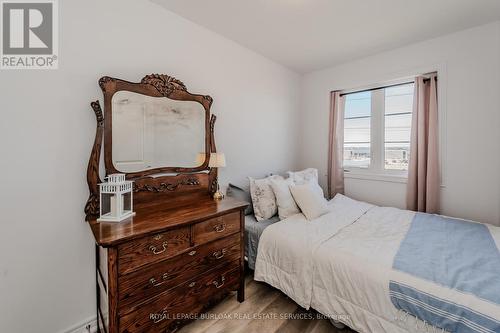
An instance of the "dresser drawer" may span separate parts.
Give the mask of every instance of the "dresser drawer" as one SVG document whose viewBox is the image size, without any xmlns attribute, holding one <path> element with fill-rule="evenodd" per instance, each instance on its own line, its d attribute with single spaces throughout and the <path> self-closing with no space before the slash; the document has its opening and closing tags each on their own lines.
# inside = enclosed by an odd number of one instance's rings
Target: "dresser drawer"
<svg viewBox="0 0 500 333">
<path fill-rule="evenodd" d="M 188 280 L 219 265 L 224 265 L 240 258 L 241 253 L 240 248 L 240 237 L 238 233 L 223 239 L 199 246 L 188 252 L 183 253 L 173 258 L 163 261 L 145 269 L 125 275 L 119 277 L 119 300 L 121 314 L 132 311 L 137 304 L 147 299 L 183 283 Z"/>
<path fill-rule="evenodd" d="M 205 243 L 240 231 L 240 212 L 234 212 L 229 214 L 210 219 L 196 224 L 193 227 L 194 242 L 196 245 Z"/>
<path fill-rule="evenodd" d="M 167 327 L 173 322 L 180 319 L 185 319 L 190 315 L 200 312 L 207 301 L 216 294 L 224 290 L 233 289 L 238 286 L 240 277 L 239 262 L 236 261 L 219 269 L 214 269 L 203 276 L 195 279 L 190 280 L 179 286 L 162 294 L 150 302 L 141 305 L 137 310 L 124 315 L 120 316 L 119 322 L 120 332 L 124 333 L 145 332 L 159 332 Z"/>
<path fill-rule="evenodd" d="M 138 239 L 118 246 L 118 253 L 119 259 L 118 270 L 119 274 L 125 274 L 133 271 L 137 268 L 148 264 L 158 262 L 174 256 L 190 247 L 190 230 L 188 226 L 181 228 Z"/>
</svg>

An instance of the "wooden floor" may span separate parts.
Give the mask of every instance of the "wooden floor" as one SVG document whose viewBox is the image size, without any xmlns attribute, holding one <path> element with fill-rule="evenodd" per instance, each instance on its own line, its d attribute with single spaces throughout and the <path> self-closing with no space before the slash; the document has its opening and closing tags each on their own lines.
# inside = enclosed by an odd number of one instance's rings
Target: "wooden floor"
<svg viewBox="0 0 500 333">
<path fill-rule="evenodd" d="M 239 332 L 274 333 L 356 333 L 348 328 L 341 330 L 337 329 L 325 318 L 315 311 L 306 311 L 281 292 L 265 284 L 253 280 L 253 275 L 248 275 L 246 279 L 245 302 L 239 303 L 236 299 L 235 293 L 229 296 L 205 314 L 207 319 L 199 319 L 182 328 L 179 333 L 211 333 L 222 332 L 235 333 Z"/>
</svg>

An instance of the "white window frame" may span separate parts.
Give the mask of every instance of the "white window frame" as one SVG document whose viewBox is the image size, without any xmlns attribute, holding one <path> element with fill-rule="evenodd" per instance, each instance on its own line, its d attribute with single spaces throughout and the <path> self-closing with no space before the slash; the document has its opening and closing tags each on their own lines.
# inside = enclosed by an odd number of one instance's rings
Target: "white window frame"
<svg viewBox="0 0 500 333">
<path fill-rule="evenodd" d="M 385 85 L 379 88 L 365 89 L 371 91 L 371 107 L 370 130 L 370 163 L 369 167 L 356 167 L 354 166 L 344 167 L 344 177 L 349 178 L 386 181 L 392 182 L 407 183 L 408 170 L 399 170 L 385 169 L 385 142 L 384 138 L 385 134 L 385 89 Z M 391 84 L 390 86 L 402 85 L 414 82 L 407 80 L 403 82 Z M 345 92 L 346 95 L 352 92 Z M 356 92 L 361 92 L 364 90 L 359 90 Z"/>
</svg>

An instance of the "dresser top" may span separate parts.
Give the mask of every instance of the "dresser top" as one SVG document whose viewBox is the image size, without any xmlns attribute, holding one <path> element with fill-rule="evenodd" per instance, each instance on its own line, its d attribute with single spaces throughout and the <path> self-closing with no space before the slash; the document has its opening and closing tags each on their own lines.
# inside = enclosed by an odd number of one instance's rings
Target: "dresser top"
<svg viewBox="0 0 500 333">
<path fill-rule="evenodd" d="M 145 236 L 154 233 L 198 222 L 210 218 L 216 217 L 232 211 L 236 211 L 244 209 L 250 203 L 229 198 L 218 201 L 208 198 L 194 201 L 175 208 L 169 207 L 165 207 L 160 203 L 153 203 L 147 206 L 134 207 L 136 214 L 134 217 L 121 222 L 97 222 L 96 218 L 89 221 L 91 229 L 98 245 L 108 247 L 133 239 Z"/>
</svg>

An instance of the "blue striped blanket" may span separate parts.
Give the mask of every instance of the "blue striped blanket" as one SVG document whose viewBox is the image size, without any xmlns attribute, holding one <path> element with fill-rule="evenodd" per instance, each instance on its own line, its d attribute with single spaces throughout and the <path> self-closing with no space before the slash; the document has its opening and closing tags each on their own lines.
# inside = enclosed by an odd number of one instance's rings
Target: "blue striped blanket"
<svg viewBox="0 0 500 333">
<path fill-rule="evenodd" d="M 492 333 L 500 333 L 500 311 L 496 317 L 480 312 L 490 304 L 495 310 L 500 308 L 500 252 L 489 230 L 486 225 L 436 215 L 417 213 L 414 218 L 407 234 L 402 242 L 393 262 L 393 269 L 421 279 L 423 283 L 391 280 L 389 284 L 389 290 L 392 303 L 399 309 L 448 332 L 467 333 L 471 332 Z M 446 295 L 434 294 L 422 290 L 424 285 L 429 282 L 454 291 L 454 301 L 447 299 Z M 478 307 L 465 302 L 457 302 L 464 294 L 469 301 L 471 296 L 475 297 L 473 304 L 482 304 Z"/>
</svg>

